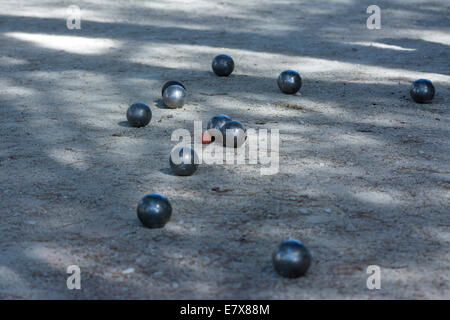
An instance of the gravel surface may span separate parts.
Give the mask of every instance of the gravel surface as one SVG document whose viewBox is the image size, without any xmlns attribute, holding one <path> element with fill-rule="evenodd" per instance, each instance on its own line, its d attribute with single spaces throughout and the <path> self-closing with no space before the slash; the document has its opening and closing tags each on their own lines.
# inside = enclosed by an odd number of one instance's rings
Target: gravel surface
<svg viewBox="0 0 450 320">
<path fill-rule="evenodd" d="M 368 30 L 366 24 L 368 2 L 352 0 L 322 1 L 205 1 L 54 1 L 2 0 L 0 4 L 0 299 L 104 299 L 108 298 L 169 299 L 450 299 L 450 125 L 450 3 L 446 1 L 376 1 L 381 10 L 381 30 Z M 260 175 L 262 165 L 202 165 L 193 177 L 177 177 L 169 171 L 169 152 L 176 143 L 169 138 L 175 129 L 184 128 L 193 132 L 193 120 L 207 121 L 216 114 L 225 114 L 244 123 L 250 129 L 280 129 L 279 172 L 273 175 Z M 306 276 L 295 280 L 280 278 L 271 265 L 271 255 L 279 243 L 286 238 L 300 239 L 312 250 L 313 262 Z M 142 227 L 136 216 L 136 204 L 146 193 L 162 193 L 170 199 L 173 209 L 172 220 L 162 229 L 152 230 Z M 189 102 L 180 110 L 165 109 L 160 102 L 161 86 L 170 79 L 182 80 L 189 90 Z M 147 128 L 128 128 L 125 115 L 128 106 L 137 100 L 150 105 L 154 116 Z M 417 78 L 429 78 L 437 89 L 432 104 L 415 104 L 409 96 L 409 85 Z M 282 95 L 275 82 L 279 73 L 287 68 L 297 70 L 304 80 L 300 95 Z M 229 78 L 216 77 L 211 70 L 212 57 L 221 53 L 231 54 L 237 67 Z M 82 9 L 81 31 L 66 28 L 67 7 L 74 3 Z M 78 265 L 81 269 L 81 290 L 67 290 L 67 266 Z M 381 269 L 381 290 L 367 290 L 367 266 L 378 265 Z"/>
</svg>

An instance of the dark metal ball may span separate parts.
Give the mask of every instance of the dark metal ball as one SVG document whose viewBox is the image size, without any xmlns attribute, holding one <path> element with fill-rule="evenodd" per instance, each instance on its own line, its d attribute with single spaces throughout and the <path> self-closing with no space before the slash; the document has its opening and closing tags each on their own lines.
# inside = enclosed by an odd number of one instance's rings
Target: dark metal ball
<svg viewBox="0 0 450 320">
<path fill-rule="evenodd" d="M 154 193 L 145 196 L 139 203 L 137 209 L 137 214 L 139 219 L 143 225 L 149 228 L 162 228 L 170 219 L 172 212 L 172 208 L 168 200 L 165 196 L 158 194 Z"/>
<path fill-rule="evenodd" d="M 301 276 L 305 274 L 309 267 L 311 262 L 311 254 L 309 250 L 299 241 L 295 240 L 287 240 L 282 242 L 274 253 L 272 258 L 274 267 L 277 273 L 283 277 L 292 278 L 296 278 Z"/>
<path fill-rule="evenodd" d="M 221 131 L 223 138 L 223 145 L 226 147 L 232 147 L 236 148 L 241 146 L 245 141 L 247 137 L 246 133 L 246 129 L 242 123 L 238 121 L 231 120 L 225 123 L 222 127 Z"/>
<path fill-rule="evenodd" d="M 143 103 L 134 103 L 128 108 L 126 116 L 128 121 L 131 126 L 136 127 L 141 127 L 145 126 L 151 121 L 152 115 L 151 109 L 146 105 Z"/>
<path fill-rule="evenodd" d="M 279 88 L 283 93 L 290 94 L 294 94 L 299 91 L 302 85 L 302 80 L 300 76 L 296 71 L 292 70 L 286 70 L 281 73 L 278 78 L 277 83 Z"/>
<path fill-rule="evenodd" d="M 183 86 L 177 85 L 170 85 L 164 90 L 163 95 L 163 101 L 165 105 L 169 108 L 173 109 L 180 108 L 185 104 L 186 98 L 186 91 Z"/>
<path fill-rule="evenodd" d="M 225 115 L 217 115 L 212 118 L 209 121 L 207 125 L 207 129 L 214 129 L 221 130 L 221 129 L 227 122 L 232 120 L 231 118 Z"/>
<path fill-rule="evenodd" d="M 214 58 L 212 64 L 212 68 L 215 74 L 219 76 L 228 76 L 233 72 L 234 68 L 234 63 L 233 59 L 229 56 L 224 54 L 220 54 Z"/>
<path fill-rule="evenodd" d="M 424 79 L 417 79 L 419 80 L 414 81 L 412 85 L 410 90 L 410 94 L 413 100 L 418 103 L 425 103 L 430 102 L 433 98 L 435 94 L 435 90 L 434 86 L 430 80 Z"/>
<path fill-rule="evenodd" d="M 189 176 L 195 173 L 198 167 L 199 160 L 195 150 L 187 146 L 177 147 L 172 150 L 170 156 L 169 160 L 171 169 L 179 176 Z"/>
<path fill-rule="evenodd" d="M 161 93 L 163 97 L 164 91 L 167 87 L 168 87 L 172 85 L 178 85 L 182 87 L 187 91 L 186 86 L 185 88 L 184 84 L 179 81 L 173 80 L 167 82 L 163 85 Z"/>
</svg>

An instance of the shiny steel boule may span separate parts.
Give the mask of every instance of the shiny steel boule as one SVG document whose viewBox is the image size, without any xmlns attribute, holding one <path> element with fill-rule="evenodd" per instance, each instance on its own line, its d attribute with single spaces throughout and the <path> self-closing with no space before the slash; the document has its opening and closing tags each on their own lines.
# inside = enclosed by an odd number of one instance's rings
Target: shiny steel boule
<svg viewBox="0 0 450 320">
<path fill-rule="evenodd" d="M 222 127 L 228 122 L 232 120 L 231 118 L 225 115 L 217 115 L 212 118 L 209 121 L 207 125 L 207 132 L 211 137 L 211 142 L 215 142 L 222 143 L 223 141 L 223 137 L 221 131 Z"/>
<path fill-rule="evenodd" d="M 214 58 L 212 64 L 212 68 L 215 74 L 219 76 L 228 76 L 233 72 L 234 68 L 234 61 L 229 55 L 221 54 Z"/>
<path fill-rule="evenodd" d="M 207 125 L 207 129 L 214 129 L 221 130 L 221 129 L 227 122 L 232 120 L 231 118 L 225 115 L 217 115 L 212 118 L 209 121 Z"/>
<path fill-rule="evenodd" d="M 424 79 L 417 79 L 419 80 L 414 81 L 412 85 L 410 90 L 410 94 L 413 100 L 418 103 L 425 103 L 430 102 L 433 98 L 435 94 L 435 90 L 434 86 L 430 80 Z"/>
<path fill-rule="evenodd" d="M 151 109 L 148 106 L 143 103 L 134 103 L 128 108 L 126 116 L 129 123 L 132 127 L 141 127 L 145 126 L 151 121 L 152 115 Z"/>
<path fill-rule="evenodd" d="M 163 101 L 165 105 L 169 108 L 173 109 L 180 108 L 185 104 L 186 98 L 186 91 L 182 86 L 176 85 L 170 85 L 164 90 L 163 95 Z"/>
<path fill-rule="evenodd" d="M 182 87 L 187 91 L 186 86 L 185 88 L 184 84 L 179 81 L 174 80 L 168 81 L 163 85 L 163 86 L 161 91 L 162 97 L 166 88 L 172 85 L 178 85 Z"/>
<path fill-rule="evenodd" d="M 274 253 L 272 257 L 273 264 L 275 269 L 278 274 L 284 277 L 291 278 L 296 278 L 304 275 L 308 269 L 310 265 L 311 261 L 311 254 L 309 250 L 299 241 L 295 240 L 287 240 L 282 242 Z"/>
<path fill-rule="evenodd" d="M 286 70 L 281 73 L 278 78 L 277 83 L 280 90 L 284 93 L 289 94 L 293 94 L 297 93 L 300 89 L 302 85 L 302 80 L 300 76 L 296 71 L 292 70 Z"/>
<path fill-rule="evenodd" d="M 174 173 L 180 176 L 189 176 L 195 173 L 198 167 L 199 159 L 193 148 L 186 146 L 181 147 L 177 147 L 172 150 L 169 158 L 170 166 Z"/>
<path fill-rule="evenodd" d="M 170 219 L 172 212 L 172 208 L 170 203 L 166 197 L 159 194 L 154 193 L 145 196 L 139 203 L 137 209 L 137 214 L 139 219 L 143 225 L 149 228 L 162 228 Z"/>
<path fill-rule="evenodd" d="M 223 146 L 228 147 L 232 147 L 237 148 L 241 146 L 245 141 L 247 137 L 246 132 L 246 128 L 241 122 L 232 120 L 227 122 L 222 126 L 221 131 L 223 138 Z"/>
</svg>

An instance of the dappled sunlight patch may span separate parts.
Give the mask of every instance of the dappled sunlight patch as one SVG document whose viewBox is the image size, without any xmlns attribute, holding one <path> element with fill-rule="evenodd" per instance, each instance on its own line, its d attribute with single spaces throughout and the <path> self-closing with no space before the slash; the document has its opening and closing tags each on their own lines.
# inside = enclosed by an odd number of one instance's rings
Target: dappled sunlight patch
<svg viewBox="0 0 450 320">
<path fill-rule="evenodd" d="M 378 79 L 376 83 L 380 84 L 387 83 L 392 83 L 392 80 L 388 78 L 398 78 L 401 74 L 404 80 L 412 81 L 411 82 L 419 78 L 424 78 L 433 79 L 433 82 L 440 81 L 450 83 L 450 76 L 442 74 L 434 73 L 428 73 L 413 71 L 402 69 L 389 68 L 385 67 L 377 66 L 365 65 L 361 65 L 359 69 L 360 71 L 365 72 L 368 76 L 373 75 L 373 78 Z"/>
<path fill-rule="evenodd" d="M 397 51 L 416 51 L 416 49 L 414 48 L 405 48 L 400 46 L 387 44 L 382 43 L 378 42 L 367 42 L 363 41 L 365 42 L 347 42 L 347 44 L 353 45 L 357 45 L 361 46 L 378 48 L 385 49 L 387 49 Z"/>
<path fill-rule="evenodd" d="M 349 133 L 337 133 L 332 136 L 333 137 L 327 141 L 331 141 L 334 145 L 347 146 L 358 146 L 370 148 L 371 147 L 377 147 L 384 146 L 386 143 L 382 137 L 377 137 L 366 135 L 368 134 L 351 132 Z"/>
<path fill-rule="evenodd" d="M 420 226 L 417 231 L 429 238 L 435 239 L 443 244 L 448 243 L 446 244 L 450 244 L 450 232 L 448 226 L 449 225 L 445 223 L 441 223 L 434 226 Z M 450 253 L 447 249 L 441 253 L 436 253 L 436 257 L 437 256 L 447 257 L 447 259 L 450 259 Z"/>
<path fill-rule="evenodd" d="M 34 89 L 26 87 L 21 87 L 14 85 L 12 85 L 10 81 L 0 79 L 0 94 L 2 95 L 14 97 L 20 96 L 21 97 L 34 95 L 37 92 Z"/>
<path fill-rule="evenodd" d="M 362 192 L 355 192 L 354 195 L 355 198 L 362 202 L 368 203 L 379 206 L 387 206 L 400 205 L 404 202 L 397 199 L 396 200 L 397 197 L 394 198 L 391 194 L 387 192 L 377 191 L 364 191 Z"/>
<path fill-rule="evenodd" d="M 213 2 L 204 0 L 200 1 L 184 0 L 171 0 L 169 1 L 160 2 L 158 1 L 146 1 L 139 4 L 143 7 L 150 8 L 158 11 L 159 12 L 180 11 L 187 12 L 191 11 L 198 12 L 207 12 L 214 9 L 219 5 Z M 177 4 L 174 6 L 169 4 Z"/>
<path fill-rule="evenodd" d="M 22 96 L 20 97 L 27 96 L 33 96 L 31 95 L 35 94 L 35 90 L 29 88 L 14 86 L 10 86 L 6 88 L 8 89 L 6 90 L 1 92 L 2 95 L 17 96 Z"/>
<path fill-rule="evenodd" d="M 179 45 L 159 43 L 153 43 L 140 46 L 140 49 L 133 52 L 126 60 L 133 63 L 138 63 L 156 67 L 160 67 L 175 70 L 179 70 L 200 71 L 206 67 L 202 60 L 198 59 L 198 55 L 193 54 L 186 51 L 183 45 Z"/>
<path fill-rule="evenodd" d="M 361 176 L 366 174 L 366 170 L 362 167 L 356 166 L 351 161 L 347 162 L 338 158 L 333 159 L 332 156 L 327 158 L 318 156 L 316 157 L 312 157 L 304 156 L 299 160 L 295 160 L 297 163 L 297 167 L 300 164 L 303 171 L 299 173 L 306 176 L 310 174 L 310 172 L 314 172 L 315 175 L 335 175 L 352 177 L 353 176 Z M 304 169 L 311 169 L 314 170 L 309 172 Z M 296 170 L 298 175 L 299 171 Z M 285 162 L 289 164 L 289 161 Z"/>
<path fill-rule="evenodd" d="M 272 74 L 274 69 L 285 70 L 286 66 L 299 72 L 302 76 L 307 75 L 310 80 L 323 80 L 323 73 L 339 72 L 342 79 L 350 77 L 355 78 L 356 73 L 364 83 L 390 84 L 393 82 L 389 78 L 396 77 L 400 74 L 409 81 L 413 81 L 419 77 L 430 78 L 434 81 L 443 81 L 450 82 L 450 76 L 436 73 L 428 73 L 392 68 L 353 63 L 321 58 L 288 55 L 268 52 L 230 48 L 224 49 L 209 45 L 171 44 L 151 43 L 141 47 L 141 51 L 129 58 L 130 61 L 167 68 L 168 62 L 172 69 L 180 69 L 192 71 L 210 70 L 210 60 L 204 61 L 198 57 L 211 59 L 221 50 L 240 62 L 239 69 L 235 72 L 245 72 L 247 76 L 253 76 L 269 78 L 276 78 L 279 74 Z M 409 49 L 396 46 L 392 46 L 374 42 L 378 46 L 389 46 L 398 50 Z M 271 69 L 263 70 L 258 67 L 265 64 L 270 65 Z M 372 44 L 369 42 L 359 42 L 361 43 Z"/>
<path fill-rule="evenodd" d="M 24 5 L 18 6 L 14 2 L 10 2 L 10 4 L 6 10 L 2 10 L 2 15 L 22 17 L 36 18 L 47 19 L 61 19 L 62 26 L 65 27 L 65 22 L 68 17 L 68 13 L 67 9 L 69 5 L 60 5 L 53 7 L 31 6 Z M 116 19 L 111 16 L 103 14 L 104 10 L 90 10 L 83 6 L 81 10 L 82 16 L 82 21 L 109 22 L 116 22 Z M 8 3 L 2 3 L 2 7 L 8 5 Z"/>
<path fill-rule="evenodd" d="M 4 66 L 23 65 L 28 63 L 28 61 L 23 59 L 15 58 L 17 57 L 4 56 L 0 56 L 0 66 Z"/>
<path fill-rule="evenodd" d="M 204 0 L 200 1 L 189 1 L 171 0 L 173 1 L 155 2 L 145 1 L 140 3 L 141 6 L 156 11 L 174 15 L 179 14 L 187 18 L 190 15 L 199 16 L 199 12 L 208 13 L 203 15 L 205 20 L 215 19 L 216 24 L 208 25 L 208 30 L 221 28 L 221 25 L 225 23 L 224 18 L 244 21 L 247 28 L 257 33 L 260 28 L 270 32 L 279 31 L 295 30 L 295 26 L 287 24 L 281 25 L 279 20 L 274 19 L 271 15 L 266 14 L 262 15 L 256 14 L 250 14 L 250 12 L 254 13 L 255 9 L 252 5 L 244 1 L 241 1 L 233 3 L 217 2 Z M 270 13 L 270 10 L 264 11 L 264 1 L 261 1 L 258 10 L 264 13 Z M 167 20 L 163 20 L 158 23 L 159 26 L 166 26 Z M 177 29 L 180 25 L 183 29 L 183 21 L 178 21 Z M 329 8 L 323 10 L 319 12 L 330 12 Z M 313 14 L 320 9 L 314 8 Z M 270 1 L 265 1 L 268 4 L 274 4 Z"/>
<path fill-rule="evenodd" d="M 91 38 L 75 36 L 65 36 L 57 35 L 39 34 L 16 32 L 8 32 L 3 34 L 8 37 L 32 43 L 38 46 L 55 50 L 62 50 L 70 53 L 91 55 L 102 54 L 112 49 L 120 47 L 120 41 L 103 38 Z"/>
<path fill-rule="evenodd" d="M 39 263 L 45 263 L 47 266 L 59 271 L 64 279 L 63 285 L 65 281 L 64 275 L 66 274 L 66 270 L 68 266 L 80 264 L 85 268 L 93 265 L 95 261 L 90 260 L 84 258 L 85 253 L 78 254 L 74 254 L 69 250 L 65 247 L 61 247 L 53 245 L 50 247 L 46 246 L 43 244 L 31 244 L 24 252 L 25 256 L 29 257 L 30 259 L 35 260 Z M 87 239 L 80 236 L 80 240 Z M 46 268 L 43 268 L 43 272 L 45 272 Z"/>
<path fill-rule="evenodd" d="M 83 154 L 74 150 L 70 149 L 56 149 L 56 148 L 47 152 L 49 157 L 61 164 L 70 166 L 75 168 L 84 170 L 89 168 L 90 166 L 87 160 Z"/>
<path fill-rule="evenodd" d="M 448 32 L 444 32 L 440 30 L 433 29 L 433 30 L 427 29 L 429 30 L 425 30 L 421 29 L 423 30 L 416 30 L 414 31 L 419 39 L 424 40 L 422 41 L 427 41 L 444 45 L 450 46 L 450 33 Z"/>
<path fill-rule="evenodd" d="M 216 294 L 216 293 L 221 290 L 213 283 L 204 281 L 192 281 L 188 283 L 187 282 L 186 286 L 192 288 L 192 291 L 195 292 L 203 294 Z"/>
<path fill-rule="evenodd" d="M 272 238 L 274 239 L 278 239 L 281 241 L 284 239 L 292 237 L 292 233 L 293 232 L 288 229 L 286 229 L 283 223 L 277 223 L 277 225 L 274 225 L 274 223 L 270 224 L 266 223 L 268 224 L 262 224 L 258 229 L 255 235 L 261 238 L 268 239 Z M 299 210 L 297 215 L 301 216 L 301 212 Z"/>
<path fill-rule="evenodd" d="M 172 221 L 165 226 L 165 230 L 171 233 L 172 233 L 184 236 L 190 235 L 195 236 L 199 233 L 199 231 L 197 227 L 193 225 L 191 226 L 186 225 L 183 220 L 182 220 L 178 218 L 174 221 Z"/>
</svg>

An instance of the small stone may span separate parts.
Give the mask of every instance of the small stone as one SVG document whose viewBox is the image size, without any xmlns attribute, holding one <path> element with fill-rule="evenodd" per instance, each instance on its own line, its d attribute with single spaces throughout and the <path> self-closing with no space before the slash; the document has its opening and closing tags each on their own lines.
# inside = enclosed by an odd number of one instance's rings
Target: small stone
<svg viewBox="0 0 450 320">
<path fill-rule="evenodd" d="M 174 258 L 177 259 L 182 259 L 183 257 L 183 255 L 179 253 L 175 253 L 177 254 L 174 254 Z"/>
<path fill-rule="evenodd" d="M 135 271 L 135 269 L 131 267 L 131 268 L 126 269 L 122 271 L 122 274 L 127 274 L 134 273 Z"/>
<path fill-rule="evenodd" d="M 140 257 L 135 260 L 137 264 L 138 262 L 139 264 L 144 262 L 144 259 L 141 257 Z"/>
</svg>

